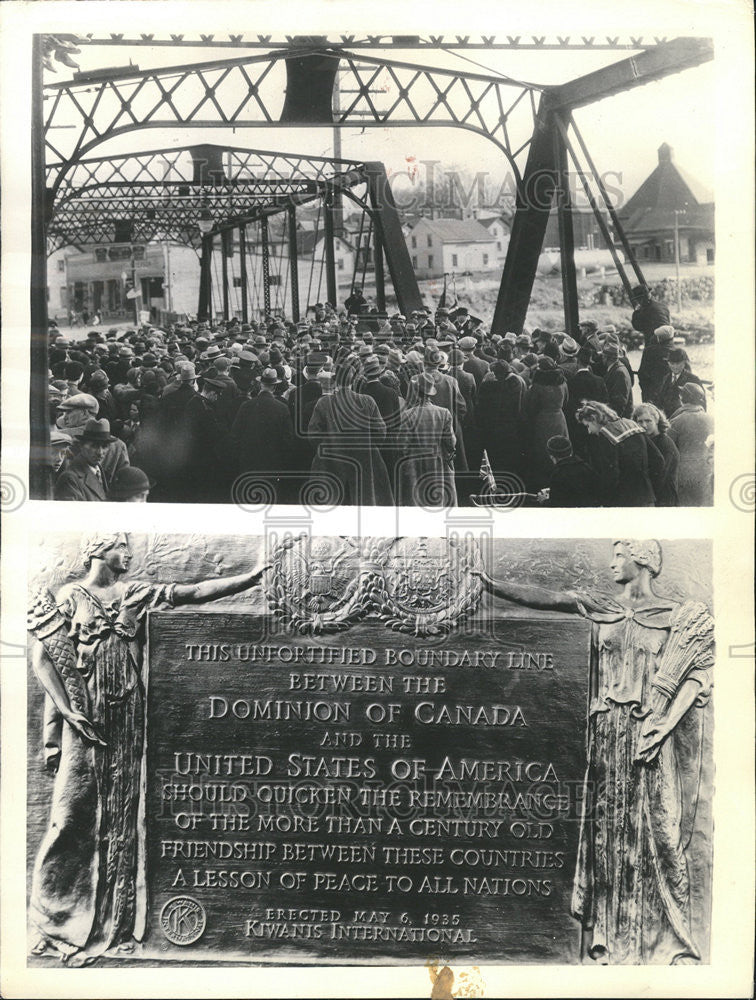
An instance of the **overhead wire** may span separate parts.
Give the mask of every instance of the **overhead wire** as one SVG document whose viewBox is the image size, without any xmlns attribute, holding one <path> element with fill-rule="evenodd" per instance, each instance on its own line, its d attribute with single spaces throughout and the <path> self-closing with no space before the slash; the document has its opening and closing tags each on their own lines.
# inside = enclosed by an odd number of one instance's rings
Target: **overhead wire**
<svg viewBox="0 0 756 1000">
<path fill-rule="evenodd" d="M 523 81 L 507 75 L 498 70 L 493 69 L 467 56 L 464 56 L 449 46 L 434 44 L 434 48 L 438 48 L 450 55 L 455 56 L 499 78 L 504 82 L 541 92 L 545 90 L 546 86 L 531 82 Z M 431 43 L 428 38 L 422 39 L 430 45 Z"/>
</svg>

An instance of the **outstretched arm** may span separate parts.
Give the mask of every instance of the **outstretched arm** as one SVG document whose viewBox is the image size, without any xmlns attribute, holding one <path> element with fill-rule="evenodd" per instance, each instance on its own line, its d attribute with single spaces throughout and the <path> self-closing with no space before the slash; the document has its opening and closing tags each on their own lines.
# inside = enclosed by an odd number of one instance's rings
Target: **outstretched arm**
<svg viewBox="0 0 756 1000">
<path fill-rule="evenodd" d="M 173 593 L 173 600 L 175 605 L 197 603 L 202 603 L 238 593 L 255 586 L 260 582 L 265 572 L 272 567 L 272 562 L 261 560 L 256 568 L 246 573 L 230 577 L 201 581 L 195 584 L 183 585 L 175 585 Z M 303 535 L 289 537 L 280 550 L 291 548 Z"/>
<path fill-rule="evenodd" d="M 201 581 L 195 584 L 185 585 L 176 585 L 174 589 L 174 605 L 197 603 L 202 603 L 226 596 L 232 595 L 255 586 L 261 579 L 265 571 L 270 568 L 270 563 L 249 572 L 230 577 Z"/>
<path fill-rule="evenodd" d="M 515 603 L 540 610 L 550 610 L 571 613 L 579 613 L 575 595 L 568 591 L 553 590 L 535 585 L 530 585 L 494 580 L 484 570 L 472 569 L 473 574 L 479 577 L 487 590 L 496 596 Z"/>
</svg>

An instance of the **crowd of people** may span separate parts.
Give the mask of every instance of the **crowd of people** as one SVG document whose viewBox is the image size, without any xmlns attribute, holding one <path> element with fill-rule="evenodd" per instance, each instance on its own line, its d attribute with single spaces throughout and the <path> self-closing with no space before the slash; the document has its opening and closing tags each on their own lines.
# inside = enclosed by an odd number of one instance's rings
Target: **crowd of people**
<svg viewBox="0 0 756 1000">
<path fill-rule="evenodd" d="M 712 502 L 713 427 L 704 386 L 675 340 L 667 309 L 640 286 L 634 292 L 632 326 L 643 335 L 644 349 L 637 373 L 633 371 L 615 328 L 584 321 L 575 336 L 543 331 L 493 334 L 464 307 L 417 310 L 409 316 L 380 314 L 357 296 L 359 313 L 320 304 L 300 323 L 269 316 L 257 322 L 191 322 L 173 326 L 89 332 L 82 341 L 52 330 L 49 357 L 50 456 L 56 500 L 238 503 L 256 494 L 278 503 L 450 506 L 487 494 L 492 502 L 541 504 L 554 507 L 707 505 Z"/>
</svg>

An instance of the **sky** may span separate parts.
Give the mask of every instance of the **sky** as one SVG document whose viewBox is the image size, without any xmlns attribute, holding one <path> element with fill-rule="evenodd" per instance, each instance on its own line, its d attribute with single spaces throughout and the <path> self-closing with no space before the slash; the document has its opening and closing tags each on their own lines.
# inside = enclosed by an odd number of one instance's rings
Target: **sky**
<svg viewBox="0 0 756 1000">
<path fill-rule="evenodd" d="M 613 188 L 621 192 L 618 200 L 626 200 L 657 165 L 657 148 L 665 141 L 674 148 L 676 161 L 706 188 L 714 189 L 714 144 L 711 140 L 716 126 L 714 64 L 710 62 L 576 110 L 574 117 L 600 173 L 609 173 Z M 342 157 L 383 160 L 390 174 L 405 174 L 413 161 L 439 161 L 444 167 L 490 174 L 494 186 L 505 182 L 509 168 L 502 151 L 484 137 L 454 127 L 351 127 L 341 128 Z M 390 50 L 390 58 L 482 73 L 491 72 L 538 84 L 559 84 L 626 57 L 624 51 L 548 51 L 476 50 L 461 56 L 445 51 Z M 92 155 L 179 146 L 200 141 L 327 156 L 334 150 L 332 128 L 300 128 L 207 129 L 203 131 L 173 128 L 145 130 L 118 137 L 92 151 Z M 83 71 L 136 63 L 143 69 L 240 56 L 241 50 L 157 47 L 82 46 L 77 60 Z M 283 102 L 283 66 L 268 78 L 276 94 L 270 104 Z M 57 74 L 45 73 L 45 83 L 66 80 L 72 72 L 61 65 Z M 523 113 L 519 128 L 529 130 L 529 116 Z M 61 130 L 56 135 L 71 137 L 73 130 Z M 64 125 L 67 119 L 58 117 L 55 124 Z"/>
</svg>

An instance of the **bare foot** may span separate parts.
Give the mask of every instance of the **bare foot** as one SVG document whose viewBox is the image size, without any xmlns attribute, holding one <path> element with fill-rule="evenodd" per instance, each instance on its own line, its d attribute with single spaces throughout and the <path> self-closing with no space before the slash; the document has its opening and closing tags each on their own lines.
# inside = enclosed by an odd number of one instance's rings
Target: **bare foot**
<svg viewBox="0 0 756 1000">
<path fill-rule="evenodd" d="M 48 941 L 44 938 L 39 938 L 31 949 L 30 953 L 33 955 L 42 955 L 46 953 L 50 950 Z"/>
<path fill-rule="evenodd" d="M 86 952 L 81 951 L 67 956 L 63 956 L 61 960 L 70 968 L 78 968 L 90 965 L 95 961 L 95 956 L 87 954 Z"/>
</svg>

